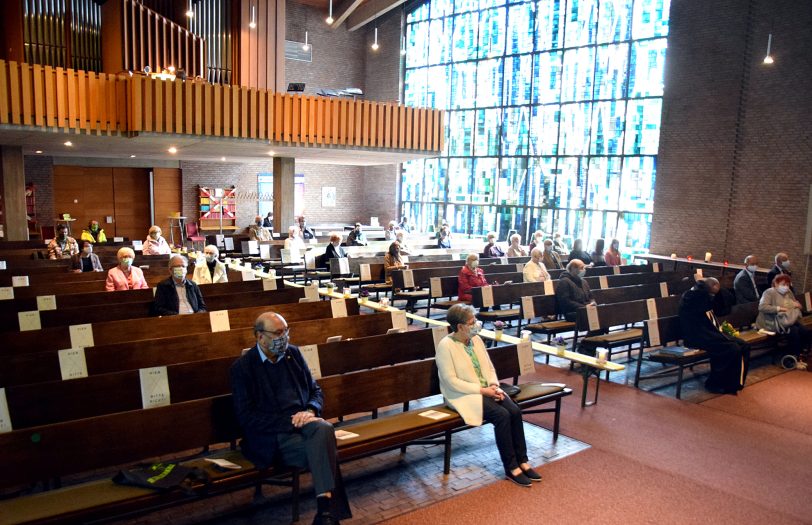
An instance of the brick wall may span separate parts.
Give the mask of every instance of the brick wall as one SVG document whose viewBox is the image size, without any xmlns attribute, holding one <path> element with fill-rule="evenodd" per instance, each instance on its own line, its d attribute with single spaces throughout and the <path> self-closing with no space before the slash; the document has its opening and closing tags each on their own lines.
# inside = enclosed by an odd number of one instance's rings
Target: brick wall
<svg viewBox="0 0 812 525">
<path fill-rule="evenodd" d="M 53 226 L 55 218 L 53 188 L 53 159 L 49 157 L 36 155 L 38 156 L 24 156 L 24 162 L 25 180 L 26 184 L 33 183 L 36 187 L 36 191 L 35 196 L 38 222 L 40 226 Z"/>
<path fill-rule="evenodd" d="M 775 252 L 787 251 L 794 262 L 796 280 L 804 279 L 804 235 L 812 173 L 812 146 L 808 123 L 812 110 L 812 61 L 809 51 L 809 28 L 812 23 L 812 3 L 786 0 L 712 0 L 705 2 L 674 0 L 672 6 L 661 139 L 651 243 L 653 253 L 703 254 L 711 250 L 715 259 L 739 262 L 750 252 L 760 257 L 762 266 L 768 266 Z M 773 66 L 762 64 L 769 32 L 773 32 Z"/>
</svg>

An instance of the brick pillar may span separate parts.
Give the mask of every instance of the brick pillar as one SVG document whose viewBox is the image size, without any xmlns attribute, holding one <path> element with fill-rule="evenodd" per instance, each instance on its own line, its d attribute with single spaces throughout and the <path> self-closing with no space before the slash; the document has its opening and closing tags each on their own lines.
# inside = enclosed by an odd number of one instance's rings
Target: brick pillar
<svg viewBox="0 0 812 525">
<path fill-rule="evenodd" d="M 295 223 L 294 219 L 295 177 L 294 173 L 295 169 L 295 158 L 281 158 L 275 157 L 273 160 L 273 194 L 274 225 L 275 229 L 283 234 L 284 238 L 287 233 L 287 228 Z"/>
</svg>

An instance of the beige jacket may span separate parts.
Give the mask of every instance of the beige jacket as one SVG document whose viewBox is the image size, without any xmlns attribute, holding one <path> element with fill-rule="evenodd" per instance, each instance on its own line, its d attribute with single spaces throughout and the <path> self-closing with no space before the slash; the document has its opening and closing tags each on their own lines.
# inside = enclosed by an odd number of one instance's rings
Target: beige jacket
<svg viewBox="0 0 812 525">
<path fill-rule="evenodd" d="M 205 261 L 201 264 L 196 264 L 194 271 L 192 281 L 199 285 L 204 284 L 221 283 L 228 282 L 227 273 L 225 266 L 222 262 L 218 261 L 215 267 L 213 279 L 210 273 L 207 265 Z"/>
<path fill-rule="evenodd" d="M 466 424 L 479 427 L 483 422 L 483 401 L 480 392 L 481 386 L 472 361 L 465 349 L 465 345 L 448 335 L 439 342 L 436 351 L 436 363 L 438 370 L 440 389 L 448 405 L 460 414 Z M 495 370 L 486 349 L 481 337 L 477 336 L 472 339 L 474 351 L 480 363 L 482 373 L 490 385 L 498 385 L 498 380 Z"/>
</svg>

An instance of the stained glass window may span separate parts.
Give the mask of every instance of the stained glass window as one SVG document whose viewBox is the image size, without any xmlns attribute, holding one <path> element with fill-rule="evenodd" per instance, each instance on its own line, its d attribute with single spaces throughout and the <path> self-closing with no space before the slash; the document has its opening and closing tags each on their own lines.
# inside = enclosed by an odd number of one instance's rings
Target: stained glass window
<svg viewBox="0 0 812 525">
<path fill-rule="evenodd" d="M 404 163 L 400 196 L 404 213 L 411 216 L 422 230 L 437 226 L 445 218 L 455 233 L 478 235 L 495 230 L 503 239 L 509 230 L 516 229 L 525 241 L 535 230 L 583 238 L 589 249 L 597 238 L 618 238 L 626 249 L 645 251 L 648 247 L 659 141 L 670 0 L 427 0 L 407 13 L 403 101 L 409 105 L 446 109 L 446 149 L 440 157 Z"/>
</svg>

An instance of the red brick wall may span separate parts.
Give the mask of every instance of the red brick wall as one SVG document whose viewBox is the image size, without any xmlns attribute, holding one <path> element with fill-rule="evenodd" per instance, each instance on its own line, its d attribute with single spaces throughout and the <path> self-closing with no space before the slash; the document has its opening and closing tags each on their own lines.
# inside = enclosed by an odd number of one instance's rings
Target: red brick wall
<svg viewBox="0 0 812 525">
<path fill-rule="evenodd" d="M 24 157 L 25 184 L 34 183 L 36 188 L 35 198 L 37 211 L 37 218 L 39 226 L 53 226 L 55 217 L 53 189 L 53 159 L 50 157 L 37 155 Z"/>
</svg>

